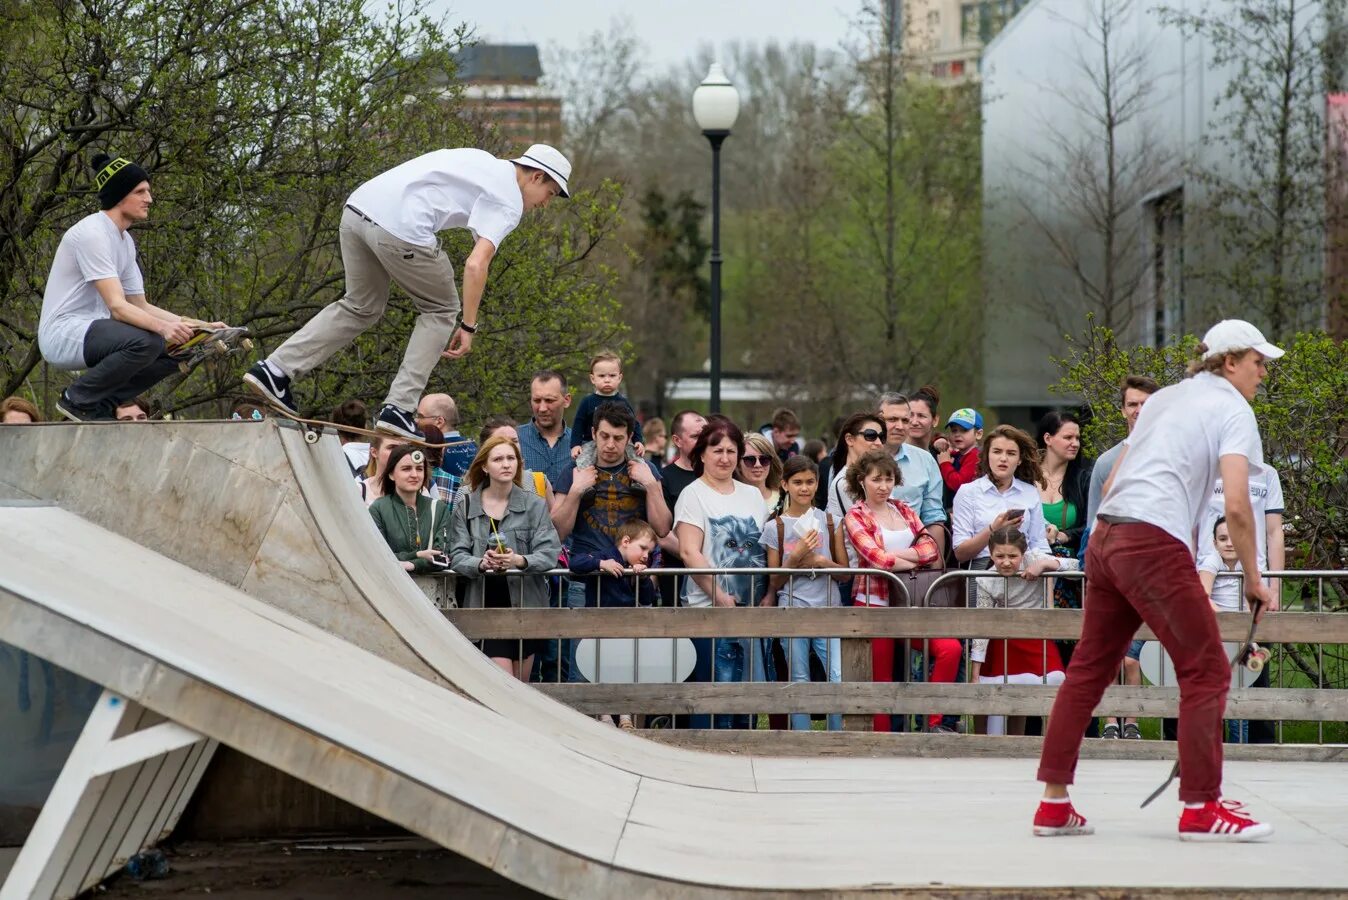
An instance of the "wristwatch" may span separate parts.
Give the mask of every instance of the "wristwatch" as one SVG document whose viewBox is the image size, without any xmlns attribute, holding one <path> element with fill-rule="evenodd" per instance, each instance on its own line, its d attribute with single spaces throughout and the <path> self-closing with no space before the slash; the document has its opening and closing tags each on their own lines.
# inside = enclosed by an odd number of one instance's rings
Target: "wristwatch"
<svg viewBox="0 0 1348 900">
<path fill-rule="evenodd" d="M 465 322 L 461 322 L 459 327 L 463 331 L 470 334 L 475 334 L 477 331 L 477 325 L 471 325 Z"/>
</svg>

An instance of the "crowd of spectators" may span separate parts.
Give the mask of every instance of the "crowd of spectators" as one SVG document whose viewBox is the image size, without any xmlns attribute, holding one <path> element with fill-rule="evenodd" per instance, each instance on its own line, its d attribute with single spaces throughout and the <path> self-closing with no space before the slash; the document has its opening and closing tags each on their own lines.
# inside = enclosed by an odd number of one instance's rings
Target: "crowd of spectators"
<svg viewBox="0 0 1348 900">
<path fill-rule="evenodd" d="M 531 379 L 529 422 L 494 414 L 483 421 L 475 440 L 463 433 L 455 399 L 442 393 L 423 396 L 415 416 L 431 447 L 415 446 L 392 435 L 368 436 L 369 410 L 359 401 L 344 402 L 331 412 L 354 484 L 394 557 L 412 575 L 452 575 L 459 604 L 478 607 L 782 606 L 786 607 L 887 606 L 893 601 L 888 578 L 830 570 L 866 568 L 904 575 L 950 567 L 995 571 L 1000 576 L 968 579 L 968 606 L 1080 608 L 1081 581 L 1050 575 L 1079 567 L 1104 487 L 1122 443 L 1092 461 L 1081 454 L 1081 420 L 1070 411 L 1049 411 L 1030 433 L 1006 423 L 987 428 L 978 409 L 959 407 L 941 424 L 937 389 L 881 394 L 872 406 L 835 420 L 832 434 L 805 440 L 795 411 L 779 408 L 766 425 L 746 431 L 729 418 L 686 410 L 642 422 L 620 390 L 624 373 L 619 356 L 602 352 L 590 362 L 591 393 L 582 399 L 568 427 L 572 390 L 560 371 L 542 370 Z M 1071 641 L 925 639 L 871 641 L 873 679 L 1059 684 L 1072 653 Z M 771 639 L 726 637 L 694 639 L 693 681 L 841 680 L 841 654 L 838 637 Z M 486 640 L 480 647 L 499 666 L 522 680 L 583 680 L 573 640 Z M 1219 480 L 1196 561 L 1217 610 L 1239 605 L 1238 567 L 1225 526 Z M 1277 471 L 1266 465 L 1250 473 L 1261 569 L 1283 568 L 1282 491 Z M 1121 413 L 1131 432 L 1146 401 L 1160 387 L 1148 377 L 1129 376 L 1120 388 Z M 1037 733 L 1040 722 L 1022 717 L 977 716 L 974 729 L 994 733 Z M 0 402 L 3 425 L 41 423 L 41 411 L 30 401 L 12 396 Z M 687 716 L 691 727 L 749 728 L 750 715 Z M 117 420 L 142 422 L 155 417 L 150 401 L 138 397 L 117 406 Z M 1136 719 L 1104 719 L 1102 738 L 1140 739 Z M 1121 670 L 1123 684 L 1140 685 L 1142 641 L 1136 640 Z M 934 712 L 920 718 L 920 728 L 954 732 L 959 719 Z M 264 419 L 265 409 L 243 402 L 230 413 L 233 420 Z M 809 729 L 811 716 L 793 713 L 773 726 Z M 876 715 L 875 730 L 907 728 L 902 718 Z M 1268 723 L 1249 723 L 1250 740 L 1271 740 Z M 754 575 L 762 567 L 806 570 L 797 575 Z M 705 571 L 685 577 L 658 573 L 684 567 Z M 631 715 L 618 714 L 616 724 L 631 727 Z M 825 727 L 840 728 L 840 716 L 830 715 Z"/>
</svg>

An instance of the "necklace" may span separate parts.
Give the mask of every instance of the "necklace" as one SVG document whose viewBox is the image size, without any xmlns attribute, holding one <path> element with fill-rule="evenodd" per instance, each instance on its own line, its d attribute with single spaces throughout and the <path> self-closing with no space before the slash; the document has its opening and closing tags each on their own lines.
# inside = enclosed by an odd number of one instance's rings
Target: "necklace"
<svg viewBox="0 0 1348 900">
<path fill-rule="evenodd" d="M 413 539 L 416 549 L 421 549 L 421 541 L 419 523 L 419 512 L 414 504 L 411 506 L 404 505 L 408 513 L 409 522 L 412 526 L 413 534 Z"/>
</svg>

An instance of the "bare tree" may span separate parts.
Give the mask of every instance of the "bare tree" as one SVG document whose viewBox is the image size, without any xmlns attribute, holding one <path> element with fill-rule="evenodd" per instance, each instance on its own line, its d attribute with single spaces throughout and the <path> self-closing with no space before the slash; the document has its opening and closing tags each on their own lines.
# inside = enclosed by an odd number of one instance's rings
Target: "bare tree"
<svg viewBox="0 0 1348 900">
<path fill-rule="evenodd" d="M 1149 120 L 1155 85 L 1148 49 L 1126 26 L 1141 10 L 1135 0 L 1092 0 L 1085 21 L 1058 17 L 1075 31 L 1073 70 L 1081 77 L 1042 87 L 1053 95 L 1052 115 L 1043 117 L 1039 127 L 1050 136 L 1045 149 L 1029 153 L 1027 162 L 1017 168 L 1023 185 L 1014 198 L 1024 220 L 1039 237 L 1045 262 L 1064 276 L 1039 282 L 1031 303 L 1050 326 L 1045 332 L 1054 335 L 1083 333 L 1088 316 L 1117 335 L 1131 332 L 1149 296 L 1148 222 L 1143 203 L 1175 170 L 1175 153 L 1160 143 Z M 1064 107 L 1075 115 L 1062 117 Z"/>
<path fill-rule="evenodd" d="M 1336 242 L 1344 224 L 1330 219 L 1342 210 L 1326 201 L 1324 95 L 1343 81 L 1344 0 L 1236 0 L 1215 10 L 1205 6 L 1196 14 L 1181 8 L 1161 8 L 1161 19 L 1204 38 L 1213 68 L 1229 70 L 1232 75 L 1213 105 L 1218 127 L 1204 143 L 1211 151 L 1191 165 L 1192 174 L 1205 190 L 1204 232 L 1220 252 L 1211 255 L 1192 273 L 1215 287 L 1226 302 L 1237 308 L 1258 310 L 1274 337 L 1322 325 L 1324 310 L 1323 256 L 1327 234 Z"/>
</svg>

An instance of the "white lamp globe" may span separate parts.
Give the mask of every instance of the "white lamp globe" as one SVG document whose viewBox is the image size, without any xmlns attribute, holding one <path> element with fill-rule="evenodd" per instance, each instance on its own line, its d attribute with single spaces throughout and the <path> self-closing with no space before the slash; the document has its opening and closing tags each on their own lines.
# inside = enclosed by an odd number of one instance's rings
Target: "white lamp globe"
<svg viewBox="0 0 1348 900">
<path fill-rule="evenodd" d="M 693 96 L 693 114 L 699 128 L 704 131 L 718 131 L 727 132 L 733 127 L 739 112 L 739 93 L 728 79 L 719 63 L 712 63 L 706 77 L 696 89 Z"/>
</svg>

